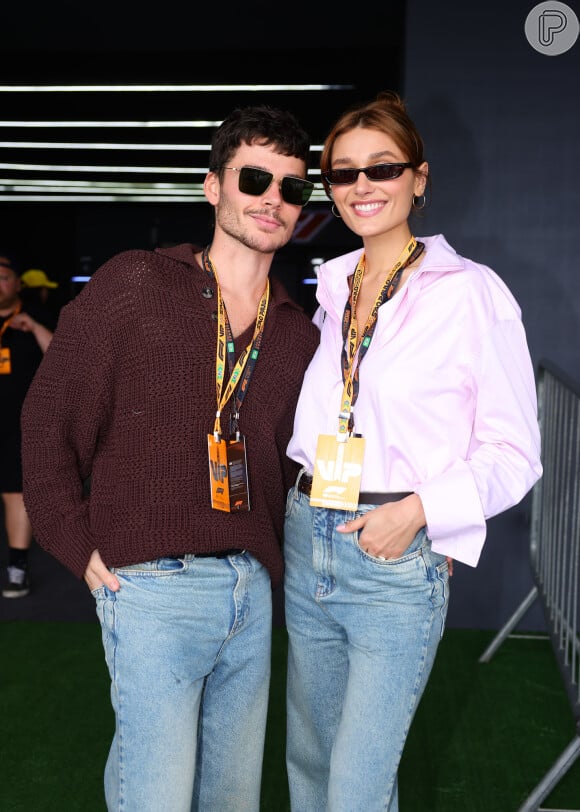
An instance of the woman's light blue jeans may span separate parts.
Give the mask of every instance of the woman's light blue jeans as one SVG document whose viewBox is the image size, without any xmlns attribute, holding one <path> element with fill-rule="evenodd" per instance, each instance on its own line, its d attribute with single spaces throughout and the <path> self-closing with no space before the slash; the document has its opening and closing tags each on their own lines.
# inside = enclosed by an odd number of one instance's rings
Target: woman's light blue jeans
<svg viewBox="0 0 580 812">
<path fill-rule="evenodd" d="M 271 582 L 266 569 L 246 552 L 222 559 L 188 556 L 165 558 L 113 570 L 122 584 L 116 594 L 103 587 L 94 591 L 106 658 L 111 680 L 111 699 L 115 715 L 115 731 L 105 770 L 105 793 L 108 812 L 258 812 L 270 673 L 272 615 Z"/>
<path fill-rule="evenodd" d="M 288 496 L 285 526 L 285 612 L 289 639 L 287 697 L 287 765 L 292 811 L 297 812 L 398 812 L 397 771 L 411 722 L 426 685 L 444 629 L 448 602 L 448 565 L 445 556 L 433 553 L 424 529 L 419 532 L 402 558 L 384 561 L 366 553 L 358 544 L 358 533 L 337 533 L 336 526 L 373 508 L 359 505 L 359 513 L 310 506 L 308 497 L 293 487 Z"/>
</svg>

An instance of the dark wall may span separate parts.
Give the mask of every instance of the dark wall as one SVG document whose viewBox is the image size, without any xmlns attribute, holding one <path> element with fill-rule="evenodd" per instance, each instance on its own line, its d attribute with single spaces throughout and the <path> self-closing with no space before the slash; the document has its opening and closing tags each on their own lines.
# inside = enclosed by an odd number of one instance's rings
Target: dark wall
<svg viewBox="0 0 580 812">
<path fill-rule="evenodd" d="M 433 183 L 432 201 L 416 231 L 420 233 L 443 233 L 459 252 L 491 267 L 505 280 L 520 303 L 534 364 L 544 357 L 552 360 L 577 380 L 580 376 L 580 286 L 578 282 L 578 257 L 580 253 L 580 109 L 578 91 L 580 76 L 580 40 L 567 53 L 549 57 L 530 47 L 523 28 L 534 2 L 492 0 L 469 6 L 457 0 L 431 4 L 428 0 L 408 0 L 404 90 L 413 115 L 425 139 Z M 489 522 L 488 537 L 478 569 L 457 565 L 451 588 L 450 625 L 498 628 L 509 618 L 533 586 L 528 560 L 529 506 L 528 498 L 519 506 Z M 536 604 L 523 620 L 521 628 L 541 628 L 544 620 Z M 577 2 L 567 4 L 579 13 Z"/>
</svg>

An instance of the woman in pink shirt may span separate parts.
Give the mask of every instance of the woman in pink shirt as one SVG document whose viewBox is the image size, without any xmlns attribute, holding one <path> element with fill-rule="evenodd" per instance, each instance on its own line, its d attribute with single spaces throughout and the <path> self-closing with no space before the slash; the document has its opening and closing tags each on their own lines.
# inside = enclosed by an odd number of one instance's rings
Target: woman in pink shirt
<svg viewBox="0 0 580 812">
<path fill-rule="evenodd" d="M 289 642 L 287 762 L 292 808 L 296 812 L 397 812 L 397 770 L 409 727 L 428 679 L 444 629 L 449 595 L 448 579 L 453 558 L 476 567 L 485 540 L 487 519 L 519 503 L 542 474 L 534 372 L 518 305 L 504 282 L 490 268 L 458 255 L 442 235 L 415 238 L 409 225 L 410 213 L 424 205 L 429 177 L 423 142 L 400 97 L 385 91 L 374 101 L 344 113 L 328 134 L 321 157 L 322 180 L 336 215 L 363 240 L 361 248 L 319 266 L 315 321 L 321 328 L 321 343 L 305 375 L 288 454 L 303 467 L 288 498 L 285 528 L 285 603 Z"/>
</svg>

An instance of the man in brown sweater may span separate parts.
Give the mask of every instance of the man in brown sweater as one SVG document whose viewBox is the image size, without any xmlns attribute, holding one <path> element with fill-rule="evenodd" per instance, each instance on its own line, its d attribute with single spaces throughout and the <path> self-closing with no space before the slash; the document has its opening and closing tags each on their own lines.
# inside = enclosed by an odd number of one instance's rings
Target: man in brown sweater
<svg viewBox="0 0 580 812">
<path fill-rule="evenodd" d="M 269 272 L 275 252 L 288 242 L 313 186 L 306 178 L 309 138 L 291 113 L 260 106 L 235 110 L 215 132 L 204 190 L 216 216 L 212 243 L 203 249 L 187 244 L 168 249 L 125 251 L 106 262 L 74 300 L 64 307 L 54 338 L 28 393 L 22 413 L 25 502 L 37 541 L 88 585 L 95 598 L 109 673 L 116 727 L 105 770 L 106 808 L 131 812 L 258 811 L 268 695 L 272 617 L 271 589 L 282 581 L 281 543 L 286 494 L 298 471 L 286 455 L 301 378 L 318 342 L 318 330 Z"/>
</svg>

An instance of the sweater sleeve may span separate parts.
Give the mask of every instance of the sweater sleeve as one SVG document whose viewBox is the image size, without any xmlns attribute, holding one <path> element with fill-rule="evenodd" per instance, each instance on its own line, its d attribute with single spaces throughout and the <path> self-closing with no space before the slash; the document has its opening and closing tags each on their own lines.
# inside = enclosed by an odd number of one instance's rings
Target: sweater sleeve
<svg viewBox="0 0 580 812">
<path fill-rule="evenodd" d="M 23 489 L 25 503 L 37 542 L 78 577 L 82 577 L 95 545 L 91 535 L 88 513 L 87 482 L 91 473 L 91 462 L 112 405 L 112 360 L 103 319 L 88 312 L 79 296 L 62 310 L 57 330 L 28 391 L 21 414 L 22 436 Z"/>
</svg>

